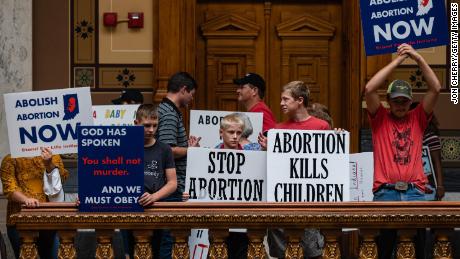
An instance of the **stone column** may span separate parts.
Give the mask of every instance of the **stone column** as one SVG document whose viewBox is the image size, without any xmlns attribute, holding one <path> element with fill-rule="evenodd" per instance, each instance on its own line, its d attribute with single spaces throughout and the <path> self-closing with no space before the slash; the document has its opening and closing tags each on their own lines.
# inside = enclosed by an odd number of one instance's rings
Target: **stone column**
<svg viewBox="0 0 460 259">
<path fill-rule="evenodd" d="M 32 89 L 32 0 L 0 0 L 0 70 L 0 96 L 5 93 L 31 91 Z M 7 136 L 7 128 L 4 107 L 4 99 L 0 97 L 0 135 Z M 0 159 L 5 155 L 9 153 L 9 146 L 8 139 L 4 137 L 0 145 Z"/>
</svg>

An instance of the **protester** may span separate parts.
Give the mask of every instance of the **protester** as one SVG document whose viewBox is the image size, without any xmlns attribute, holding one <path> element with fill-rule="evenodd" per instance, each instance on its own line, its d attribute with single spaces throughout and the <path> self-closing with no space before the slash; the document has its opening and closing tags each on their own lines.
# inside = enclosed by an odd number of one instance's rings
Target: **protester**
<svg viewBox="0 0 460 259">
<path fill-rule="evenodd" d="M 423 170 L 421 151 L 422 149 L 423 133 L 428 125 L 441 88 L 440 83 L 435 74 L 420 54 L 407 44 L 401 44 L 397 50 L 397 57 L 374 75 L 365 87 L 365 96 L 370 123 L 372 131 L 374 163 L 374 180 L 373 189 L 375 201 L 425 201 L 425 187 L 427 180 Z M 389 111 L 384 108 L 380 101 L 377 91 L 384 83 L 393 71 L 408 57 L 414 60 L 421 70 L 428 88 L 422 102 L 414 110 L 408 111 L 412 100 L 412 89 L 408 82 L 401 80 L 395 80 L 388 85 L 387 100 L 390 107 Z M 396 230 L 386 231 L 382 230 L 378 241 L 379 249 L 379 258 L 391 258 L 394 252 L 396 243 Z"/>
<path fill-rule="evenodd" d="M 223 142 L 216 148 L 225 149 L 234 149 L 241 150 L 243 149 L 240 143 L 241 136 L 243 132 L 245 125 L 239 114 L 235 113 L 231 113 L 222 118 L 220 125 L 219 134 Z"/>
<path fill-rule="evenodd" d="M 263 133 L 275 127 L 276 121 L 272 112 L 269 107 L 265 104 L 263 100 L 265 93 L 266 88 L 264 79 L 259 75 L 255 73 L 247 73 L 243 78 L 235 79 L 234 83 L 238 85 L 237 91 L 238 95 L 238 102 L 242 104 L 248 112 L 259 112 L 263 113 Z"/>
<path fill-rule="evenodd" d="M 240 142 L 239 142 L 242 147 L 243 150 L 252 150 L 257 151 L 261 150 L 261 147 L 259 143 L 255 143 L 251 142 L 248 138 L 253 134 L 253 127 L 251 122 L 249 118 L 246 114 L 242 113 L 236 113 L 236 117 L 237 116 L 244 122 L 244 126 L 243 131 L 240 138 Z"/>
<path fill-rule="evenodd" d="M 116 99 L 113 99 L 112 102 L 114 104 L 142 104 L 144 101 L 142 93 L 138 90 L 134 89 L 124 89 L 122 92 L 120 97 Z"/>
<path fill-rule="evenodd" d="M 158 115 L 157 108 L 151 104 L 144 104 L 138 107 L 136 114 L 135 125 L 139 125 L 144 127 L 144 192 L 139 199 L 139 204 L 145 207 L 151 206 L 156 202 L 165 200 L 168 196 L 176 191 L 177 185 L 176 171 L 172 151 L 170 146 L 159 141 L 154 137 L 158 126 Z M 173 243 L 173 239 L 169 230 L 157 229 L 154 232 L 151 244 L 154 258 L 171 258 Z M 124 231 L 123 234 L 125 241 L 125 247 L 128 251 L 129 256 L 133 256 L 134 240 L 132 235 L 132 231 Z"/>
<path fill-rule="evenodd" d="M 428 182 L 426 186 L 425 195 L 426 200 L 430 201 L 435 200 L 442 200 L 445 194 L 444 185 L 443 174 L 441 160 L 441 145 L 439 128 L 439 123 L 434 113 L 427 127 L 424 132 L 423 141 L 423 146 L 427 146 L 429 150 L 434 172 L 428 176 Z M 419 103 L 420 102 L 413 102 L 410 107 L 410 111 L 416 108 Z"/>
<path fill-rule="evenodd" d="M 246 114 L 242 113 L 235 113 L 235 115 L 241 119 L 243 121 L 244 125 L 243 131 L 241 135 L 239 143 L 241 146 L 243 150 L 249 150 L 260 151 L 261 147 L 259 143 L 254 143 L 252 142 L 248 139 L 251 134 L 252 136 L 253 130 L 252 124 L 250 120 L 250 119 Z M 223 143 L 219 143 L 216 147 L 216 148 L 220 148 L 222 144 Z"/>
<path fill-rule="evenodd" d="M 221 120 L 219 133 L 221 138 L 222 138 L 223 142 L 218 148 L 223 149 L 232 149 L 241 150 L 243 149 L 240 143 L 240 139 L 244 129 L 244 121 L 235 113 L 227 115 Z M 228 259 L 246 259 L 248 250 L 249 240 L 247 233 L 235 232 L 229 232 L 229 237 L 225 240 L 228 248 Z"/>
<path fill-rule="evenodd" d="M 197 86 L 195 81 L 187 72 L 178 72 L 169 79 L 166 96 L 159 105 L 158 110 L 159 115 L 158 128 L 156 135 L 156 139 L 171 146 L 175 161 L 177 180 L 177 190 L 169 197 L 169 201 L 182 201 L 183 193 L 185 189 L 185 181 L 187 157 L 187 147 L 198 147 L 199 145 L 200 137 L 191 136 L 187 137 L 187 136 L 181 111 L 178 109 L 187 107 L 193 99 Z"/>
<path fill-rule="evenodd" d="M 308 111 L 308 103 L 310 95 L 309 87 L 303 81 L 292 81 L 283 87 L 283 90 L 281 96 L 281 106 L 282 112 L 288 116 L 288 120 L 284 122 L 277 124 L 275 128 L 280 129 L 311 130 L 330 130 L 331 128 L 327 122 L 310 115 Z M 320 258 L 322 255 L 322 250 L 324 246 L 324 238 L 320 233 L 318 229 L 306 229 L 301 244 L 304 251 L 304 256 L 311 258 Z M 268 232 L 267 239 L 269 247 L 270 256 L 284 259 L 286 247 L 286 240 L 283 229 L 269 229 Z M 259 143 L 265 150 L 267 146 L 267 137 L 262 134 L 259 134 Z"/>
<path fill-rule="evenodd" d="M 18 158 L 12 158 L 8 154 L 2 161 L 0 171 L 4 195 L 8 198 L 7 213 L 7 233 L 13 248 L 16 258 L 19 258 L 19 251 L 21 243 L 19 235 L 14 225 L 12 225 L 9 216 L 12 214 L 20 211 L 22 204 L 30 208 L 39 207 L 40 203 L 47 202 L 54 198 L 54 194 L 48 197 L 44 189 L 44 183 L 49 176 L 57 174 L 60 179 L 64 180 L 68 177 L 68 172 L 64 167 L 63 163 L 59 155 L 53 155 L 51 149 L 47 148 L 41 148 L 40 156 L 29 158 L 24 157 Z M 58 242 L 56 231 L 41 230 L 39 234 L 37 245 L 40 258 L 57 258 Z M 62 190 L 62 186 L 61 182 L 52 181 L 49 190 L 53 189 L 57 191 L 55 194 L 60 194 Z"/>
<path fill-rule="evenodd" d="M 328 122 L 330 128 L 332 129 L 333 127 L 333 121 L 328 109 L 327 106 L 324 105 L 319 103 L 311 103 L 307 109 L 309 114 L 315 117 L 325 121 Z"/>
</svg>

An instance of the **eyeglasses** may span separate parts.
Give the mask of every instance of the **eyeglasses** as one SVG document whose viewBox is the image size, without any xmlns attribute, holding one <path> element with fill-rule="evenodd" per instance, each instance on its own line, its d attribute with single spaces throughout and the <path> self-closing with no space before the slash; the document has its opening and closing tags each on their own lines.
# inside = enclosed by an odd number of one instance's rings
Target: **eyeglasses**
<svg viewBox="0 0 460 259">
<path fill-rule="evenodd" d="M 404 105 L 410 102 L 412 100 L 405 98 L 394 98 L 396 99 L 391 99 L 390 101 L 396 104 L 400 105 Z"/>
</svg>

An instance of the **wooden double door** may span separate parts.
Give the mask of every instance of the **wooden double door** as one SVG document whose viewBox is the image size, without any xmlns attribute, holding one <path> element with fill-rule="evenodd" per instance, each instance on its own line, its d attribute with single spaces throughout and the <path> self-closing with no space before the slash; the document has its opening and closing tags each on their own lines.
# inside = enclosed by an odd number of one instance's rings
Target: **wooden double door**
<svg viewBox="0 0 460 259">
<path fill-rule="evenodd" d="M 195 104 L 195 108 L 219 110 L 244 110 L 237 103 L 236 87 L 232 79 L 244 76 L 247 72 L 255 72 L 265 77 L 267 88 L 265 100 L 271 108 L 278 120 L 283 120 L 280 110 L 280 95 L 282 86 L 291 81 L 302 80 L 310 85 L 311 101 L 322 103 L 329 106 L 336 124 L 341 125 L 346 119 L 346 113 L 342 112 L 347 105 L 346 74 L 344 66 L 347 57 L 344 47 L 347 37 L 344 33 L 344 1 L 274 1 L 270 2 L 258 1 L 198 1 L 196 3 L 196 59 L 195 74 L 200 85 Z"/>
</svg>

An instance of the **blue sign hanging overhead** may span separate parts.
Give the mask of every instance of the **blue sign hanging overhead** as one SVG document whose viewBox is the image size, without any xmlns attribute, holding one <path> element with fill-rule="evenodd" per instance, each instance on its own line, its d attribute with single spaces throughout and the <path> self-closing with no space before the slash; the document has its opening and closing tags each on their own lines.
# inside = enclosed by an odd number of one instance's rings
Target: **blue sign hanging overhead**
<svg viewBox="0 0 460 259">
<path fill-rule="evenodd" d="M 142 212 L 143 208 L 138 202 L 139 197 L 144 193 L 144 150 L 143 127 L 137 126 L 80 126 L 78 130 L 78 174 L 79 190 L 78 190 L 80 202 L 79 210 L 83 212 Z"/>
<path fill-rule="evenodd" d="M 403 43 L 407 43 L 417 49 L 443 45 L 448 44 L 448 27 L 444 0 L 360 0 L 361 18 L 366 52 L 366 56 L 396 52 L 398 46 Z"/>
</svg>

